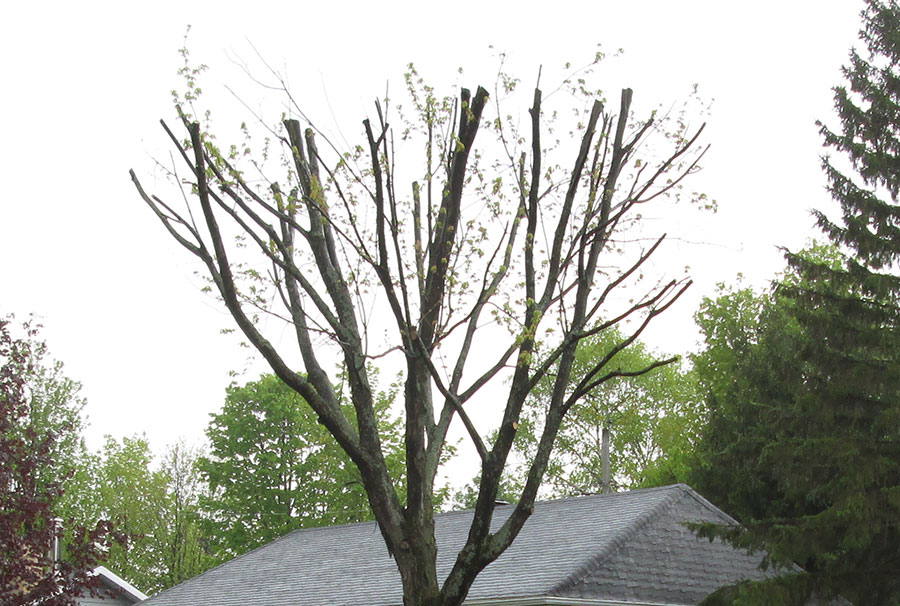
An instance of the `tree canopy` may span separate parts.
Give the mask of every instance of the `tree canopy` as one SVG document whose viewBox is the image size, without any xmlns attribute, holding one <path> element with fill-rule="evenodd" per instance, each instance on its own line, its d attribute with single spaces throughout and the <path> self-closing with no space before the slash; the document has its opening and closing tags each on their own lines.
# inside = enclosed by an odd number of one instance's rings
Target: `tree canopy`
<svg viewBox="0 0 900 606">
<path fill-rule="evenodd" d="M 359 471 L 323 426 L 318 423 L 315 413 L 299 394 L 274 375 L 265 375 L 258 380 L 229 388 L 222 412 L 213 415 L 206 433 L 210 443 L 210 454 L 199 459 L 198 468 L 210 491 L 202 501 L 205 517 L 203 524 L 210 548 L 219 560 L 241 554 L 298 528 L 346 523 L 372 519 Z M 390 472 L 396 477 L 403 476 L 403 463 L 399 429 L 389 418 L 387 409 L 393 398 L 384 395 L 376 405 L 380 415 L 382 442 Z"/>
<path fill-rule="evenodd" d="M 549 495 L 560 496 L 600 493 L 603 489 L 603 434 L 606 429 L 611 489 L 632 489 L 674 474 L 669 469 L 674 459 L 691 450 L 702 416 L 702 409 L 690 376 L 674 362 L 649 372 L 640 372 L 662 357 L 654 354 L 638 340 L 614 355 L 608 364 L 621 372 L 621 376 L 602 385 L 576 403 L 561 424 L 553 455 L 545 475 L 545 485 Z M 547 411 L 553 375 L 549 374 L 535 387 L 522 414 L 521 427 L 516 437 L 515 450 L 527 461 L 533 455 Z M 617 329 L 611 330 L 581 341 L 574 360 L 572 382 L 576 383 L 599 361 L 616 348 L 625 338 Z"/>
<path fill-rule="evenodd" d="M 209 554 L 208 539 L 201 532 L 200 496 L 204 491 L 199 472 L 196 467 L 197 450 L 182 443 L 171 445 L 158 458 L 145 437 L 137 435 L 118 439 L 108 435 L 101 449 L 85 455 L 79 462 L 75 475 L 78 480 L 60 509 L 82 524 L 89 525 L 99 520 L 109 520 L 121 534 L 127 538 L 127 543 L 112 545 L 97 561 L 148 594 L 163 590 L 200 573 L 219 562 Z"/>
</svg>

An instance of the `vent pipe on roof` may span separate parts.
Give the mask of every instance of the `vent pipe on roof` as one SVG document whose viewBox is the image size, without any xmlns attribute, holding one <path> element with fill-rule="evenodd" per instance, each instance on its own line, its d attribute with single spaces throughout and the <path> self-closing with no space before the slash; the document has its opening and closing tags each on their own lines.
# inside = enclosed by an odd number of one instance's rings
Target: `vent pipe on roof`
<svg viewBox="0 0 900 606">
<path fill-rule="evenodd" d="M 605 423 L 602 429 L 602 443 L 601 447 L 602 475 L 602 484 L 601 488 L 603 494 L 607 494 L 611 493 L 610 478 L 609 441 L 610 436 L 608 427 Z"/>
<path fill-rule="evenodd" d="M 50 543 L 48 556 L 50 560 L 54 565 L 62 559 L 62 546 L 60 538 L 62 533 L 61 531 L 62 519 L 58 517 L 53 517 L 50 522 L 52 529 L 52 537 Z"/>
</svg>

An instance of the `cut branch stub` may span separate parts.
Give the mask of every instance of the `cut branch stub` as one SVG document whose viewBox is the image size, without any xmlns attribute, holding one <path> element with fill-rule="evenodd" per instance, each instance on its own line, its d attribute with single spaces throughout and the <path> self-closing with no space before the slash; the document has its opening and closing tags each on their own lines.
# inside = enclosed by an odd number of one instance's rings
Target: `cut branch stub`
<svg viewBox="0 0 900 606">
<path fill-rule="evenodd" d="M 428 349 L 432 347 L 446 282 L 446 276 L 451 249 L 458 233 L 461 200 L 464 187 L 467 163 L 480 123 L 481 117 L 489 95 L 485 88 L 479 87 L 474 99 L 469 103 L 470 92 L 464 88 L 461 94 L 463 106 L 459 119 L 458 141 L 452 155 L 450 175 L 444 190 L 434 229 L 434 237 L 430 246 L 428 260 L 428 272 L 418 333 Z"/>
</svg>

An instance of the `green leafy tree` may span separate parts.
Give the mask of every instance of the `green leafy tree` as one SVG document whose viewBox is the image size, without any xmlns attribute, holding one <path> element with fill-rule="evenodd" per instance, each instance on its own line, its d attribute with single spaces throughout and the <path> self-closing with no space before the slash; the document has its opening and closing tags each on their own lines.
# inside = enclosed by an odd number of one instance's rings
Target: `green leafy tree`
<svg viewBox="0 0 900 606">
<path fill-rule="evenodd" d="M 21 382 L 22 404 L 9 414 L 6 438 L 30 445 L 29 457 L 37 457 L 39 464 L 28 462 L 28 490 L 19 489 L 21 499 L 30 498 L 32 505 L 7 506 L 21 516 L 39 504 L 46 526 L 40 531 L 59 542 L 63 563 L 57 566 L 71 566 L 76 561 L 105 565 L 147 592 L 160 590 L 199 573 L 212 563 L 200 547 L 196 489 L 200 477 L 193 465 L 196 454 L 179 444 L 168 451 L 161 470 L 155 467 L 148 442 L 142 438 L 126 438 L 119 442 L 109 437 L 99 453 L 88 453 L 83 440 L 84 421 L 81 415 L 86 402 L 80 395 L 81 385 L 64 375 L 62 362 L 47 359 L 46 345 L 36 339 L 33 323 L 25 323 L 26 338 L 14 340 L 17 378 Z M 97 543 L 97 547 L 86 550 L 84 542 Z M 15 481 L 22 486 L 25 479 Z"/>
<path fill-rule="evenodd" d="M 628 489 L 664 481 L 675 475 L 675 460 L 691 449 L 702 414 L 691 377 L 674 363 L 674 358 L 663 358 L 651 352 L 639 341 L 630 342 L 616 329 L 582 341 L 574 360 L 571 379 L 573 389 L 599 361 L 609 357 L 607 364 L 614 376 L 576 403 L 562 423 L 545 476 L 545 486 L 553 496 L 568 496 L 603 492 L 603 432 L 608 432 L 610 489 Z M 551 397 L 554 373 L 549 373 L 533 391 L 521 418 L 521 425 L 514 444 L 518 455 L 527 461 L 534 455 Z"/>
<path fill-rule="evenodd" d="M 62 362 L 55 360 L 48 363 L 40 363 L 35 366 L 32 375 L 28 377 L 27 383 L 29 395 L 27 425 L 40 440 L 51 434 L 55 436 L 53 449 L 49 454 L 52 463 L 41 470 L 41 480 L 46 482 L 63 481 L 63 488 L 67 491 L 66 484 L 79 465 L 86 451 L 83 439 L 84 424 L 82 413 L 86 402 L 80 393 L 82 387 L 80 383 L 64 375 Z"/>
<path fill-rule="evenodd" d="M 201 450 L 179 441 L 167 449 L 161 461 L 161 471 L 166 478 L 167 492 L 166 507 L 162 512 L 165 541 L 163 562 L 165 567 L 164 584 L 169 587 L 199 574 L 218 562 L 209 553 L 210 539 L 203 534 L 200 501 L 205 492 L 205 485 L 198 467 Z"/>
<path fill-rule="evenodd" d="M 49 449 L 45 462 L 35 471 L 36 475 L 34 479 L 38 486 L 58 485 L 62 492 L 59 499 L 54 503 L 54 515 L 62 519 L 73 518 L 83 520 L 84 516 L 78 515 L 78 503 L 86 482 L 84 470 L 87 466 L 87 451 L 83 438 L 85 424 L 82 412 L 87 402 L 81 395 L 81 384 L 65 375 L 63 362 L 49 358 L 46 344 L 33 337 L 28 337 L 21 342 L 27 343 L 29 357 L 26 374 L 22 378 L 24 382 L 26 413 L 13 428 L 22 435 L 29 434 L 28 441 L 47 444 Z M 32 318 L 22 328 L 27 332 L 36 334 L 39 327 Z"/>
<path fill-rule="evenodd" d="M 632 334 L 639 334 L 686 289 L 688 280 L 648 279 L 625 297 L 614 296 L 620 286 L 637 283 L 663 239 L 624 237 L 646 204 L 677 195 L 702 154 L 683 114 L 635 111 L 631 89 L 607 105 L 588 68 L 569 75 L 552 101 L 566 106 L 546 107 L 540 87 L 526 93 L 521 114 L 510 107 L 520 96 L 517 79 L 500 73 L 493 95 L 481 87 L 441 97 L 410 68 L 403 108 L 392 99 L 376 102 L 372 117 L 361 122 L 360 144 L 341 151 L 313 126 L 285 88 L 290 117 L 270 128 L 282 153 L 269 146 L 255 157 L 249 145 L 221 146 L 198 102 L 197 70 L 186 61 L 183 72 L 189 89 L 176 108 L 186 136 L 164 127 L 187 170 L 172 170 L 173 179 L 186 188 L 171 198 L 186 201 L 187 209 L 146 191 L 132 170 L 137 192 L 171 236 L 203 265 L 211 284 L 243 335 L 284 383 L 301 395 L 355 465 L 379 529 L 398 570 L 406 606 L 459 606 L 480 571 L 503 553 L 529 518 L 562 420 L 576 402 L 601 384 L 609 372 L 602 359 L 571 389 L 571 370 L 579 342 L 630 318 Z M 434 519 L 438 477 L 452 420 L 459 418 L 480 460 L 480 480 L 471 529 L 445 580 L 438 579 Z M 558 368 L 543 431 L 512 513 L 498 530 L 491 522 L 500 481 L 509 459 L 525 400 L 551 367 Z M 371 361 L 403 369 L 402 407 L 404 474 L 392 473 L 381 431 Z M 478 427 L 468 411 L 488 384 L 498 386 L 503 411 L 498 427 Z M 267 338 L 263 316 L 286 321 L 289 340 Z M 325 370 L 340 360 L 343 380 Z M 337 383 L 346 384 L 347 398 L 338 397 Z"/>
<path fill-rule="evenodd" d="M 264 375 L 259 380 L 229 388 L 222 412 L 213 415 L 206 433 L 210 444 L 210 455 L 199 459 L 198 467 L 209 486 L 209 493 L 202 503 L 207 515 L 203 523 L 212 551 L 218 559 L 228 559 L 268 542 L 297 528 L 338 524 L 371 519 L 371 513 L 359 471 L 319 421 L 316 414 L 299 394 L 274 375 Z M 399 430 L 395 422 L 386 421 L 379 427 L 387 463 L 392 474 L 399 479 L 404 471 Z M 380 398 L 375 407 L 383 419 L 388 419 L 387 410 L 393 398 L 391 393 Z"/>
<path fill-rule="evenodd" d="M 124 437 L 119 441 L 107 435 L 105 444 L 95 459 L 94 488 L 96 515 L 111 519 L 130 539 L 128 544 L 110 549 L 105 559 L 106 566 L 145 592 L 152 593 L 165 587 L 167 534 L 163 517 L 168 507 L 167 478 L 163 472 L 154 468 L 152 451 L 146 439 L 140 436 Z"/>
<path fill-rule="evenodd" d="M 477 503 L 478 497 L 478 487 L 480 483 L 480 477 L 476 476 L 473 480 L 467 483 L 452 493 L 452 497 L 449 502 L 449 509 L 454 510 L 461 510 L 474 509 Z M 506 473 L 501 478 L 498 488 L 496 502 L 513 503 L 521 492 L 522 488 L 521 481 L 512 474 Z"/>
<path fill-rule="evenodd" d="M 717 299 L 704 299 L 695 317 L 705 338 L 705 349 L 693 358 L 694 371 L 706 399 L 707 419 L 690 466 L 689 481 L 703 494 L 740 520 L 757 519 L 787 504 L 759 457 L 776 433 L 772 424 L 779 405 L 771 401 L 773 390 L 779 389 L 778 378 L 769 375 L 781 366 L 785 352 L 773 348 L 788 341 L 781 336 L 790 332 L 795 338 L 799 334 L 786 309 L 786 302 L 772 294 L 757 293 L 748 288 L 734 290 L 722 287 Z"/>
<path fill-rule="evenodd" d="M 196 467 L 197 451 L 180 442 L 170 446 L 158 463 L 147 440 L 142 436 L 124 437 L 120 441 L 108 435 L 102 450 L 89 455 L 81 472 L 84 476 L 84 487 L 75 501 L 75 508 L 82 520 L 111 519 L 128 538 L 128 542 L 109 549 L 102 560 L 103 564 L 145 592 L 154 593 L 199 574 L 217 562 L 208 555 L 200 525 L 199 499 L 202 488 L 200 474 Z"/>
</svg>

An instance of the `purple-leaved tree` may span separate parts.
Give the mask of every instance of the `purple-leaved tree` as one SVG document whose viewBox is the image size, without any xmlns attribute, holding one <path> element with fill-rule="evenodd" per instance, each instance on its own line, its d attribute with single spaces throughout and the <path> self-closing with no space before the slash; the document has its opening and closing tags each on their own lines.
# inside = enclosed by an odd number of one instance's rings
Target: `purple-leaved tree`
<svg viewBox="0 0 900 606">
<path fill-rule="evenodd" d="M 53 432 L 41 434 L 28 424 L 28 377 L 32 376 L 45 350 L 43 343 L 36 341 L 37 329 L 27 322 L 23 325 L 25 336 L 18 338 L 12 335 L 10 318 L 0 318 L 0 603 L 11 606 L 34 604 L 45 606 L 75 606 L 78 594 L 99 594 L 98 581 L 91 571 L 101 561 L 103 547 L 113 540 L 124 540 L 109 522 L 101 522 L 93 529 L 73 528 L 73 538 L 65 546 L 65 557 L 58 558 L 58 546 L 63 537 L 63 521 L 55 519 L 54 506 L 62 496 L 61 479 L 46 482 L 41 472 L 53 466 L 51 457 L 55 440 L 61 437 Z"/>
</svg>

